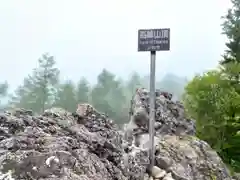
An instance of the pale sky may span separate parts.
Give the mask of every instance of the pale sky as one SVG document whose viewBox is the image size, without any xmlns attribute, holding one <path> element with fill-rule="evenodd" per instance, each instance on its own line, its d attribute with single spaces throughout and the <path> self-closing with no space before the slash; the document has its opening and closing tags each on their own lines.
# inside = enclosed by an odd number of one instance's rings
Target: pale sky
<svg viewBox="0 0 240 180">
<path fill-rule="evenodd" d="M 107 68 L 119 76 L 124 76 L 134 70 L 142 74 L 149 73 L 149 52 L 137 52 L 137 30 L 147 28 L 171 28 L 171 51 L 167 52 L 157 52 L 157 61 L 156 72 L 158 75 L 170 72 L 183 76 L 191 76 L 195 73 L 210 69 L 215 67 L 220 59 L 224 49 L 224 36 L 221 35 L 221 29 L 220 25 L 223 21 L 219 18 L 225 14 L 230 4 L 229 0 L 141 0 L 25 0 L 2 0 L 0 3 L 0 68 L 0 81 L 8 80 L 10 84 L 14 87 L 21 83 L 23 79 L 36 65 L 37 60 L 43 52 L 48 52 L 55 57 L 63 79 L 69 79 L 78 80 L 81 76 L 85 76 L 92 81 L 103 68 Z"/>
</svg>

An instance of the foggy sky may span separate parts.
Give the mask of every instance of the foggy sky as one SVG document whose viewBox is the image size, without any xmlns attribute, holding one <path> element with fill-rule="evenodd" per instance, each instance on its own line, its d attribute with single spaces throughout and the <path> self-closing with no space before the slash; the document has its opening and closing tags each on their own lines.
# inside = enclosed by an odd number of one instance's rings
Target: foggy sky
<svg viewBox="0 0 240 180">
<path fill-rule="evenodd" d="M 171 52 L 157 52 L 157 67 L 156 72 L 158 75 L 168 72 L 173 72 L 178 75 L 185 76 L 191 76 L 195 73 L 210 69 L 215 67 L 220 59 L 224 49 L 224 42 L 225 38 L 221 34 L 221 29 L 220 25 L 223 21 L 219 18 L 226 13 L 227 9 L 230 5 L 229 0 L 204 0 L 200 1 L 188 0 L 183 0 L 179 1 L 173 0 L 67 0 L 1 0 L 0 5 L 0 65 L 1 69 L 0 74 L 0 81 L 8 80 L 11 86 L 15 87 L 22 82 L 23 78 L 36 66 L 37 59 L 45 52 L 48 52 L 56 58 L 57 64 L 62 74 L 62 79 L 68 79 L 78 80 L 81 76 L 85 76 L 92 81 L 93 81 L 102 68 L 106 68 L 120 76 L 124 76 L 134 70 L 146 75 L 149 71 L 149 53 L 145 52 L 137 52 L 137 30 L 147 28 L 171 28 Z"/>
</svg>

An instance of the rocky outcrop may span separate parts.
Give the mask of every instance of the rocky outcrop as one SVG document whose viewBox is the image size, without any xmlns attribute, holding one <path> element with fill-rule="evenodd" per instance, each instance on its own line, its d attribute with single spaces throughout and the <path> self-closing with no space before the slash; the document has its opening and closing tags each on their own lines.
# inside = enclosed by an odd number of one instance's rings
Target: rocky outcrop
<svg viewBox="0 0 240 180">
<path fill-rule="evenodd" d="M 132 102 L 132 119 L 143 120 L 142 123 L 129 122 L 131 128 L 128 128 L 126 137 L 131 136 L 134 141 L 138 140 L 138 144 L 131 141 L 125 141 L 124 133 L 119 130 L 112 120 L 97 111 L 90 104 L 82 104 L 77 107 L 77 111 L 73 113 L 68 112 L 60 108 L 53 108 L 45 111 L 42 115 L 34 116 L 31 111 L 20 109 L 9 112 L 0 113 L 0 180 L 6 179 L 21 180 L 72 180 L 146 180 L 150 179 L 169 180 L 220 180 L 231 179 L 229 172 L 217 154 L 210 148 L 208 144 L 194 137 L 195 129 L 193 121 L 185 118 L 184 113 L 183 106 L 179 103 L 171 101 L 171 95 L 165 92 L 156 92 L 157 96 L 156 105 L 156 122 L 155 126 L 156 132 L 155 138 L 156 158 L 156 164 L 153 169 L 148 169 L 149 161 L 149 137 L 147 124 L 149 108 L 148 92 L 144 89 L 138 89 Z M 146 113 L 143 117 L 141 113 Z"/>
<path fill-rule="evenodd" d="M 55 108 L 46 111 L 42 116 L 33 116 L 31 111 L 26 111 L 22 109 L 9 113 L 0 114 L 0 121 L 1 125 L 0 130 L 0 160 L 2 176 L 6 175 L 18 180 L 23 179 L 71 179 L 78 180 L 121 179 L 129 179 L 124 173 L 121 161 L 122 156 L 121 137 L 112 121 L 108 119 L 103 115 L 94 110 L 82 117 L 76 115 L 65 111 L 59 108 Z M 82 105 L 88 107 L 90 105 Z"/>
<path fill-rule="evenodd" d="M 206 142 L 202 141 L 195 137 L 195 126 L 194 121 L 185 117 L 183 106 L 180 102 L 175 102 L 171 101 L 172 95 L 166 92 L 156 91 L 156 99 L 155 132 L 156 130 L 155 139 L 155 144 L 156 154 L 155 152 L 156 165 L 154 168 L 154 172 L 150 173 L 149 179 L 156 178 L 154 179 L 173 180 L 171 179 L 180 180 L 220 180 L 231 179 L 230 174 L 219 156 L 211 148 Z M 133 138 L 131 139 L 133 144 L 138 145 L 140 149 L 147 151 L 150 145 L 149 140 L 148 127 L 139 127 L 138 124 L 131 126 L 134 124 L 135 116 L 141 117 L 138 112 L 143 113 L 145 112 L 141 108 L 145 108 L 146 112 L 149 112 L 149 92 L 145 89 L 138 89 L 132 100 L 132 117 L 128 127 L 130 126 L 132 131 Z M 138 139 L 138 143 L 133 141 Z"/>
<path fill-rule="evenodd" d="M 156 122 L 155 123 L 155 129 L 157 134 L 167 134 L 184 135 L 182 134 L 194 135 L 195 133 L 195 126 L 194 121 L 185 117 L 183 105 L 179 102 L 177 102 L 171 101 L 172 95 L 172 94 L 166 92 L 162 92 L 158 90 L 157 92 L 156 90 L 155 118 Z M 144 114 L 149 114 L 150 109 L 149 100 L 150 102 L 149 95 L 149 94 L 147 90 L 143 88 L 138 88 L 140 89 L 137 89 L 135 94 L 131 102 L 131 110 L 132 120 L 136 119 L 138 122 L 141 120 L 146 120 L 146 118 L 139 118 L 140 120 L 137 119 L 139 117 L 143 117 L 147 116 Z M 144 126 L 145 128 L 147 124 L 149 123 L 145 121 Z"/>
</svg>

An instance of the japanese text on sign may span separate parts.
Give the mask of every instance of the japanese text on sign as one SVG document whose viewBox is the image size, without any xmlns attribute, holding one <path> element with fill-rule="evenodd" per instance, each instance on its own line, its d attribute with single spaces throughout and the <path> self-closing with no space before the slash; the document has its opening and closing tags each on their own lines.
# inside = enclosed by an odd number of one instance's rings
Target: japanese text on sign
<svg viewBox="0 0 240 180">
<path fill-rule="evenodd" d="M 170 50 L 170 29 L 147 29 L 145 30 L 139 30 L 138 33 L 138 51 L 166 51 Z"/>
</svg>

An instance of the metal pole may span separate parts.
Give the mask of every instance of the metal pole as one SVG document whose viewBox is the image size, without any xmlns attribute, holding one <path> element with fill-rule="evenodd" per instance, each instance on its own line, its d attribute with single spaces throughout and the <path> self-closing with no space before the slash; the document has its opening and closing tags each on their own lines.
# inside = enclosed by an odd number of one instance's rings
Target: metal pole
<svg viewBox="0 0 240 180">
<path fill-rule="evenodd" d="M 150 70 L 150 114 L 149 125 L 150 143 L 150 155 L 149 153 L 150 159 L 150 168 L 151 170 L 154 165 L 155 161 L 155 153 L 154 140 L 155 130 L 154 126 L 155 122 L 155 67 L 156 55 L 156 51 L 151 51 L 151 55 Z"/>
</svg>

